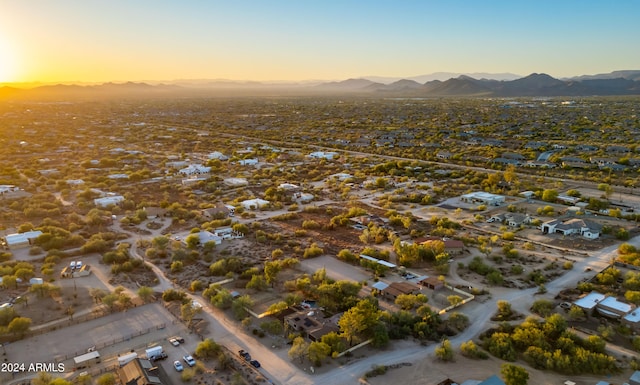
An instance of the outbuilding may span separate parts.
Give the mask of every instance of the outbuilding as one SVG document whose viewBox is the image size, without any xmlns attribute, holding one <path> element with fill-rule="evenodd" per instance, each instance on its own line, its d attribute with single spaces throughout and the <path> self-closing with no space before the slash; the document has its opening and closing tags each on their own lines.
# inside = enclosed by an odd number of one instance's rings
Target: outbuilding
<svg viewBox="0 0 640 385">
<path fill-rule="evenodd" d="M 6 244 L 8 248 L 12 250 L 27 247 L 34 244 L 36 238 L 43 234 L 42 231 L 35 230 L 21 233 L 10 234 L 5 237 Z"/>
</svg>

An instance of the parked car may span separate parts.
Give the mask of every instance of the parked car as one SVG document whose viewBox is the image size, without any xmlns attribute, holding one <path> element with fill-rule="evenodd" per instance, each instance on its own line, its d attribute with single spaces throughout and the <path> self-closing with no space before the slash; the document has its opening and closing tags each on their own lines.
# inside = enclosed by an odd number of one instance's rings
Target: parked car
<svg viewBox="0 0 640 385">
<path fill-rule="evenodd" d="M 183 360 L 191 367 L 193 367 L 196 363 L 195 359 L 190 355 L 185 355 L 184 357 L 183 355 Z"/>
<path fill-rule="evenodd" d="M 260 368 L 261 366 L 261 364 L 256 360 L 252 360 L 251 359 L 250 364 L 256 368 Z"/>
<path fill-rule="evenodd" d="M 179 346 L 180 344 L 180 343 L 177 339 L 173 338 L 172 338 L 168 340 L 170 341 L 169 342 L 174 346 Z"/>
<path fill-rule="evenodd" d="M 175 338 L 179 343 L 183 344 L 181 343 L 185 343 L 185 342 L 184 338 L 183 338 L 179 336 L 174 336 L 176 337 L 172 337 Z"/>
<path fill-rule="evenodd" d="M 153 356 L 153 361 L 162 360 L 163 360 L 169 357 L 168 356 L 165 352 L 163 352 L 157 355 Z"/>
<path fill-rule="evenodd" d="M 245 359 L 247 361 L 251 361 L 251 355 L 247 352 L 243 350 L 239 350 L 239 355 Z"/>
<path fill-rule="evenodd" d="M 176 371 L 180 372 L 183 371 L 184 368 L 180 361 L 174 361 L 173 365 Z"/>
<path fill-rule="evenodd" d="M 81 269 L 83 265 L 83 262 L 81 261 L 76 261 L 76 269 Z"/>
<path fill-rule="evenodd" d="M 76 263 L 75 261 L 71 261 L 70 264 L 70 266 L 69 266 L 71 270 L 74 270 L 76 267 Z"/>
</svg>

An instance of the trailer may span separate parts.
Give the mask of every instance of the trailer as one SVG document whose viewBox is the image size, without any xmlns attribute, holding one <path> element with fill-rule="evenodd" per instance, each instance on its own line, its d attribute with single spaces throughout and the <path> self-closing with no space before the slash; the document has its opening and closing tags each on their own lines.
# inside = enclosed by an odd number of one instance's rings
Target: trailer
<svg viewBox="0 0 640 385">
<path fill-rule="evenodd" d="M 118 357 L 118 362 L 120 367 L 121 367 L 132 361 L 138 357 L 138 354 L 134 352 L 132 352 Z"/>
<path fill-rule="evenodd" d="M 162 357 L 163 351 L 163 346 L 159 345 L 149 348 L 148 347 L 145 351 L 146 355 L 146 358 L 150 360 L 154 360 L 159 357 Z"/>
<path fill-rule="evenodd" d="M 79 356 L 74 357 L 74 363 L 76 370 L 86 367 L 93 363 L 100 363 L 100 356 L 99 352 L 95 350 Z"/>
</svg>

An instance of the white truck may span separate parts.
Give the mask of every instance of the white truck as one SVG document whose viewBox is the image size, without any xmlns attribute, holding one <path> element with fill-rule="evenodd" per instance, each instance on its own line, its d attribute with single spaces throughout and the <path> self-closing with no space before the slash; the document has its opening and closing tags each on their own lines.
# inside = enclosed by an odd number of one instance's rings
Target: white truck
<svg viewBox="0 0 640 385">
<path fill-rule="evenodd" d="M 160 345 L 149 348 L 148 347 L 145 351 L 147 359 L 152 360 L 152 361 L 158 359 L 162 358 L 164 355 L 163 347 Z"/>
<path fill-rule="evenodd" d="M 120 367 L 121 367 L 134 360 L 138 356 L 137 353 L 133 352 L 126 354 L 118 357 L 118 362 Z"/>
</svg>

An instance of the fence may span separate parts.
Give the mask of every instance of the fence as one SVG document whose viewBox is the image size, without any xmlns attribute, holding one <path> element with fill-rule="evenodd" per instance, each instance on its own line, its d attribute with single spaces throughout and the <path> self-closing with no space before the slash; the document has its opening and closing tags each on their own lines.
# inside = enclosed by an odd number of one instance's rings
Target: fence
<svg viewBox="0 0 640 385">
<path fill-rule="evenodd" d="M 118 338 L 91 347 L 97 350 L 144 335 L 156 330 L 160 330 L 165 328 L 166 324 L 164 323 Z M 26 376 L 22 373 L 0 373 L 0 384 L 9 384 L 12 380 L 14 384 L 30 384 L 30 378 L 36 375 L 38 373 L 30 373 L 30 375 Z M 94 376 L 117 369 L 120 365 L 114 365 L 105 367 L 83 368 L 82 371 L 86 371 L 90 375 Z M 54 362 L 59 363 L 65 361 L 86 353 L 86 351 L 80 351 L 54 357 Z M 142 343 L 128 348 L 136 350 L 148 347 L 147 343 Z M 102 356 L 100 360 L 106 360 L 116 356 L 117 355 L 111 356 Z M 74 365 L 64 366 L 71 370 L 75 370 Z"/>
<path fill-rule="evenodd" d="M 150 327 L 146 329 L 136 332 L 126 336 L 121 337 L 96 345 L 92 348 L 96 350 L 102 349 L 106 347 L 115 345 L 115 344 L 130 340 L 133 338 L 141 336 L 149 333 L 156 330 L 160 330 L 165 328 L 166 324 L 163 323 L 158 325 Z M 54 360 L 57 362 L 61 362 L 86 353 L 86 351 L 79 351 L 81 352 L 70 353 L 63 356 L 61 355 L 55 357 Z M 140 346 L 136 346 L 132 348 L 141 348 L 146 347 L 146 344 L 141 344 Z"/>
<path fill-rule="evenodd" d="M 12 334 L 7 334 L 1 337 L 0 338 L 0 342 L 4 343 L 8 342 L 12 342 L 44 334 L 62 328 L 78 324 L 112 314 L 112 313 L 105 310 L 95 310 L 90 313 L 77 316 L 72 319 L 64 318 L 52 321 L 46 324 L 40 325 L 28 332 L 23 336 Z"/>
</svg>

